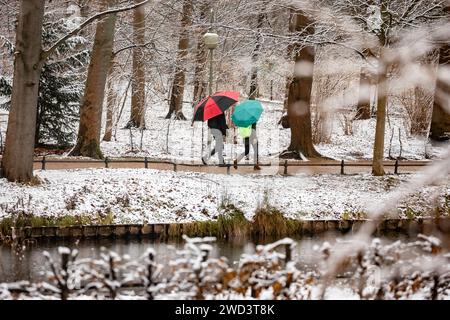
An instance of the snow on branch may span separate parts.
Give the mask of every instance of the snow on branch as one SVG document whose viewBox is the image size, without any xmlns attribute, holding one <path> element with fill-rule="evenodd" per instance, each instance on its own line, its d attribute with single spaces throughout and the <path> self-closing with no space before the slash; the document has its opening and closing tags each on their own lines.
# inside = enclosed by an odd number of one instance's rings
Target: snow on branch
<svg viewBox="0 0 450 320">
<path fill-rule="evenodd" d="M 139 3 L 130 6 L 119 8 L 104 11 L 93 16 L 89 18 L 77 27 L 61 38 L 57 41 L 48 49 L 43 51 L 41 55 L 41 62 L 45 61 L 57 48 L 60 45 L 79 32 L 91 23 L 106 16 L 110 14 L 114 14 L 135 9 L 136 9 L 148 3 L 150 0 L 146 0 Z"/>
</svg>

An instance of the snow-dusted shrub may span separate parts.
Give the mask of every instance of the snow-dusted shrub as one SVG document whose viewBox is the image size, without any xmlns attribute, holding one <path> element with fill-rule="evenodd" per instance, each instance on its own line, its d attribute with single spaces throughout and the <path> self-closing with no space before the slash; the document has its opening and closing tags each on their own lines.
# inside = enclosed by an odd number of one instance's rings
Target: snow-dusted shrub
<svg viewBox="0 0 450 320">
<path fill-rule="evenodd" d="M 184 237 L 185 245 L 167 265 L 157 263 L 158 258 L 152 248 L 134 262 L 127 255 L 121 256 L 104 249 L 99 259 L 76 259 L 78 251 L 67 248 L 59 248 L 60 262 L 56 263 L 50 255 L 46 254 L 50 269 L 47 273 L 47 281 L 39 283 L 20 282 L 0 284 L 0 299 L 198 299 L 318 299 L 328 297 L 337 298 L 337 292 L 347 292 L 346 298 L 375 299 L 444 299 L 450 296 L 450 254 L 446 252 L 440 240 L 436 237 L 419 235 L 417 241 L 406 243 L 398 241 L 384 246 L 379 239 L 374 239 L 342 262 L 334 279 L 327 278 L 327 269 L 334 267 L 330 258 L 337 247 L 326 242 L 316 249 L 319 253 L 318 269 L 306 272 L 300 270 L 294 254 L 295 242 L 288 237 L 267 245 L 258 245 L 253 254 L 243 254 L 237 266 L 233 268 L 225 257 L 216 258 L 212 255 L 214 238 L 192 238 Z"/>
</svg>

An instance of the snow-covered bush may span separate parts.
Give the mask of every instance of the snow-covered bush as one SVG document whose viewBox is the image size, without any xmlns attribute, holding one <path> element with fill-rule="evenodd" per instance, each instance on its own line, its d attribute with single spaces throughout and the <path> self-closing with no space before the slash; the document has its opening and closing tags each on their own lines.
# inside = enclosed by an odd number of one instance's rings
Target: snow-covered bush
<svg viewBox="0 0 450 320">
<path fill-rule="evenodd" d="M 183 238 L 186 242 L 184 248 L 176 252 L 176 257 L 166 265 L 159 264 L 152 248 L 134 262 L 127 255 L 121 256 L 104 249 L 99 259 L 77 259 L 78 251 L 63 247 L 59 249 L 60 263 L 55 262 L 51 256 L 46 254 L 49 265 L 46 282 L 32 283 L 26 281 L 0 284 L 0 299 L 222 299 L 290 299 L 350 298 L 369 299 L 449 299 L 450 287 L 450 255 L 444 251 L 441 241 L 437 237 L 420 235 L 416 241 L 407 243 L 399 241 L 384 246 L 379 239 L 375 239 L 347 258 L 339 267 L 335 279 L 326 278 L 327 270 L 332 267 L 330 256 L 337 248 L 327 242 L 317 248 L 321 257 L 316 270 L 306 272 L 301 269 L 293 254 L 296 243 L 292 239 L 286 238 L 267 245 L 257 245 L 255 253 L 242 255 L 237 267 L 232 267 L 225 257 L 214 258 L 212 254 L 214 238 Z M 347 292 L 345 296 L 335 296 L 342 289 Z"/>
</svg>

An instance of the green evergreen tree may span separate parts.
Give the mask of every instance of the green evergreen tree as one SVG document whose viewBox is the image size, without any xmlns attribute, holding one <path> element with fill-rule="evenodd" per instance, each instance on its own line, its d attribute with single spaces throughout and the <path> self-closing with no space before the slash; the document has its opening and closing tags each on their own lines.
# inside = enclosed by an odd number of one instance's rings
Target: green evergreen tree
<svg viewBox="0 0 450 320">
<path fill-rule="evenodd" d="M 89 51 L 85 48 L 86 41 L 84 37 L 78 36 L 72 38 L 58 48 L 57 52 L 47 61 L 43 68 L 40 80 L 36 127 L 35 145 L 51 144 L 60 147 L 66 147 L 73 143 L 76 136 L 76 126 L 79 119 L 79 107 L 84 85 L 85 71 L 89 58 Z M 43 47 L 49 46 L 71 30 L 70 22 L 65 19 L 53 20 L 53 14 L 49 12 L 46 16 L 43 28 Z M 11 79 L 0 75 L 0 96 L 11 96 Z M 5 101 L 0 107 L 9 109 L 10 101 Z"/>
<path fill-rule="evenodd" d="M 4 74 L 0 74 L 0 108 L 3 109 L 9 109 L 9 100 L 1 99 L 1 98 L 10 97 L 12 93 L 12 79 Z M 0 35 L 0 53 L 6 55 L 12 59 L 14 52 L 14 47 L 12 43 L 4 37 Z"/>
</svg>

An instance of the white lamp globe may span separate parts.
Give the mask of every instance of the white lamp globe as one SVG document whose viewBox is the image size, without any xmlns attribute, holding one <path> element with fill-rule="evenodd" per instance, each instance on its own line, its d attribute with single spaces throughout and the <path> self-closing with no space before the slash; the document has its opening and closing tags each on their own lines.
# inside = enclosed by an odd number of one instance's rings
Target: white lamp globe
<svg viewBox="0 0 450 320">
<path fill-rule="evenodd" d="M 208 32 L 203 37 L 204 42 L 207 48 L 211 50 L 217 48 L 218 44 L 218 36 L 216 33 L 212 33 Z"/>
</svg>

